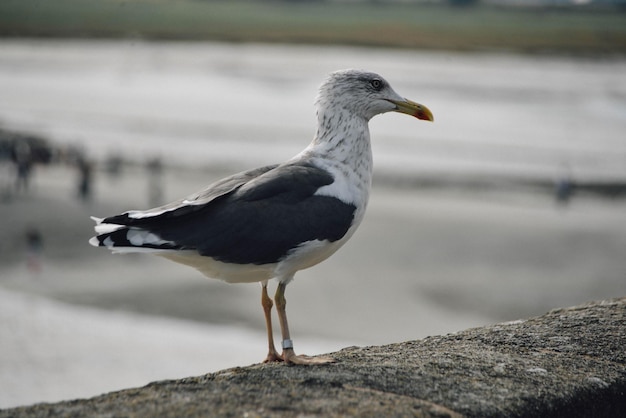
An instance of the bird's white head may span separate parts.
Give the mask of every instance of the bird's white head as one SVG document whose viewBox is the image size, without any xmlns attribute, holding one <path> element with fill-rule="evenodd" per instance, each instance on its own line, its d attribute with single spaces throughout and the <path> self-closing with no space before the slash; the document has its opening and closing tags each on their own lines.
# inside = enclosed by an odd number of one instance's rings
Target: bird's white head
<svg viewBox="0 0 626 418">
<path fill-rule="evenodd" d="M 370 120 L 374 115 L 393 111 L 408 114 L 422 120 L 433 121 L 433 116 L 430 110 L 425 106 L 404 98 L 397 94 L 385 79 L 379 75 L 371 72 L 350 69 L 332 72 L 320 87 L 316 101 L 318 112 L 331 111 L 341 109 L 349 112 L 353 115 Z"/>
</svg>

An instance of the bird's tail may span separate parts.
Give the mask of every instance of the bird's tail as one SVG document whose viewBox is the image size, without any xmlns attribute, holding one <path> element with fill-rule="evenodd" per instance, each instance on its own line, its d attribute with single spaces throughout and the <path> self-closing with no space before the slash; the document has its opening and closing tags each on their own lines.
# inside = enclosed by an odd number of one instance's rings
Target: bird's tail
<svg viewBox="0 0 626 418">
<path fill-rule="evenodd" d="M 165 240 L 156 234 L 148 230 L 143 228 L 112 223 L 107 223 L 105 219 L 95 217 L 91 217 L 96 223 L 94 228 L 97 235 L 91 238 L 89 242 L 92 246 L 99 247 L 105 247 L 115 253 L 142 252 L 155 252 L 176 249 L 177 245 L 173 242 Z"/>
</svg>

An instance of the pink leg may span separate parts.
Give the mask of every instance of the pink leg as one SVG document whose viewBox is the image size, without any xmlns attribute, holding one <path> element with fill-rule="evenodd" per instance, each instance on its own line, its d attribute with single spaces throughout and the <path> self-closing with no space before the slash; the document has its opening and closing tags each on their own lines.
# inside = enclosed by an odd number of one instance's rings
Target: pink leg
<svg viewBox="0 0 626 418">
<path fill-rule="evenodd" d="M 314 365 L 330 363 L 336 361 L 332 358 L 326 357 L 311 357 L 303 355 L 296 355 L 293 349 L 292 341 L 290 337 L 286 313 L 286 300 L 284 295 L 286 284 L 282 283 L 279 283 L 275 296 L 276 307 L 279 319 L 283 339 L 282 343 L 283 347 L 282 359 L 288 364 Z"/>
<path fill-rule="evenodd" d="M 262 286 L 262 298 L 261 300 L 265 316 L 266 325 L 268 341 L 268 354 L 263 363 L 272 362 L 283 361 L 283 359 L 277 352 L 274 345 L 272 325 L 271 316 L 271 310 L 273 306 L 273 303 L 267 292 L 267 285 L 265 282 Z"/>
</svg>

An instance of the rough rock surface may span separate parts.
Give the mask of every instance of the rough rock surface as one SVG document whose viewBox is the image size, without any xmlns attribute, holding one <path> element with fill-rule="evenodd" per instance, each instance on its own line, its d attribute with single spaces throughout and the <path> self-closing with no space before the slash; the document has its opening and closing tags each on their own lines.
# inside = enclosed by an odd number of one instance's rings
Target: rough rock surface
<svg viewBox="0 0 626 418">
<path fill-rule="evenodd" d="M 89 399 L 37 405 L 0 411 L 0 417 L 105 416 L 170 417 L 221 416 L 253 417 L 278 416 L 310 417 L 317 416 L 352 416 L 483 417 L 496 416 L 519 417 L 571 417 L 626 416 L 626 297 L 551 311 L 544 316 L 468 330 L 451 335 L 432 337 L 417 341 L 365 348 L 350 347 L 333 354 L 337 362 L 326 366 L 308 367 L 289 367 L 282 364 L 256 365 L 174 381 L 155 382 L 145 387 L 120 391 Z"/>
</svg>

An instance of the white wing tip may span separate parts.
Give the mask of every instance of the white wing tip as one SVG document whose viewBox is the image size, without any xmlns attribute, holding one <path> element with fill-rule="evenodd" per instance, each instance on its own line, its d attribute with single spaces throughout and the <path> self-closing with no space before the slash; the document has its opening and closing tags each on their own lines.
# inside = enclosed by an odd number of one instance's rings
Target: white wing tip
<svg viewBox="0 0 626 418">
<path fill-rule="evenodd" d="M 97 224 L 94 228 L 95 232 L 100 235 L 114 232 L 118 230 L 126 227 L 127 226 L 117 224 L 113 224 L 101 223 L 102 224 Z"/>
</svg>

